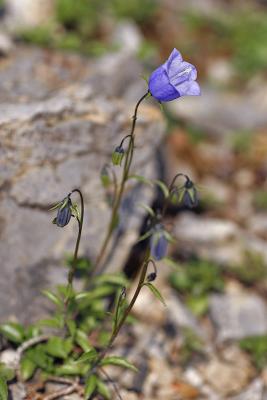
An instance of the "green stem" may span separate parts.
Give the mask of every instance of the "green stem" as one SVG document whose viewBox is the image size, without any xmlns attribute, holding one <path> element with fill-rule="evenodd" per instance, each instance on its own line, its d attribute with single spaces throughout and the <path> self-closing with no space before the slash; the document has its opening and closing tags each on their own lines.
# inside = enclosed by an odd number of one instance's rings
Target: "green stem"
<svg viewBox="0 0 267 400">
<path fill-rule="evenodd" d="M 128 150 L 125 157 L 124 161 L 123 172 L 120 187 L 117 193 L 116 199 L 114 201 L 110 220 L 106 235 L 96 260 L 92 273 L 95 273 L 99 266 L 102 262 L 105 254 L 112 235 L 117 218 L 118 211 L 120 206 L 125 187 L 126 182 L 128 178 L 131 165 L 133 157 L 134 150 L 135 134 L 134 134 L 136 123 L 138 110 L 139 106 L 144 99 L 149 96 L 149 92 L 148 92 L 142 96 L 137 103 L 135 107 L 132 124 L 131 131 L 129 135 L 130 139 Z"/>
<path fill-rule="evenodd" d="M 145 281 L 149 262 L 150 251 L 148 250 L 145 256 L 145 258 L 142 265 L 141 272 L 138 284 L 134 294 L 130 303 L 126 309 L 122 317 L 115 328 L 111 336 L 108 344 L 105 349 L 102 350 L 99 355 L 95 362 L 93 364 L 87 376 L 87 377 L 91 376 L 104 358 L 109 350 L 110 350 L 121 329 L 123 325 L 130 313 L 136 301 Z"/>
<path fill-rule="evenodd" d="M 129 305 L 125 311 L 125 312 L 118 324 L 112 335 L 109 343 L 109 347 L 111 347 L 119 332 L 122 326 L 129 315 L 135 303 L 140 292 L 146 277 L 147 270 L 149 262 L 146 260 L 143 265 L 140 276 L 139 282 L 133 297 Z"/>
<path fill-rule="evenodd" d="M 83 196 L 80 190 L 75 188 L 72 192 L 72 193 L 76 192 L 79 194 L 81 203 L 81 215 L 79 220 L 77 217 L 78 227 L 79 229 L 75 247 L 73 259 L 72 264 L 69 271 L 68 278 L 68 292 L 72 293 L 73 285 L 73 280 L 76 268 L 77 268 L 78 254 L 83 225 L 84 213 L 84 201 Z"/>
<path fill-rule="evenodd" d="M 78 233 L 76 241 L 74 253 L 72 262 L 68 275 L 68 282 L 66 295 L 64 303 L 64 326 L 65 334 L 69 333 L 68 332 L 68 327 L 67 325 L 69 309 L 69 303 L 72 295 L 73 289 L 73 281 L 75 272 L 77 267 L 78 255 L 79 248 L 82 232 L 84 216 L 84 201 L 83 196 L 80 190 L 78 189 L 74 189 L 71 193 L 77 192 L 79 194 L 81 203 L 81 213 L 80 218 L 76 218 L 78 223 Z"/>
</svg>

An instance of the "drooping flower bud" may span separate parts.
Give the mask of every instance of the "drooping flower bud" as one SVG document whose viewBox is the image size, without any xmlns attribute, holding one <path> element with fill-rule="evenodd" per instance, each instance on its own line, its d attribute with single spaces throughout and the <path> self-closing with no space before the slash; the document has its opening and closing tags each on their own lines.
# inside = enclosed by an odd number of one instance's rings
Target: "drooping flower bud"
<svg viewBox="0 0 267 400">
<path fill-rule="evenodd" d="M 147 282 L 151 282 L 155 280 L 157 276 L 156 272 L 154 272 L 150 273 L 147 277 Z"/>
<path fill-rule="evenodd" d="M 183 190 L 181 193 L 180 201 L 185 207 L 192 208 L 197 206 L 198 202 L 198 197 L 196 188 L 193 182 L 187 177 Z"/>
<path fill-rule="evenodd" d="M 125 152 L 122 146 L 117 146 L 113 152 L 112 155 L 112 161 L 113 165 L 121 165 Z"/>
<path fill-rule="evenodd" d="M 70 196 L 68 196 L 62 201 L 62 205 L 58 208 L 57 216 L 54 221 L 54 222 L 58 227 L 62 227 L 66 226 L 69 222 L 71 218 L 72 214 L 72 204 Z"/>
<path fill-rule="evenodd" d="M 111 182 L 109 173 L 108 166 L 106 165 L 104 165 L 101 171 L 100 176 L 103 187 L 105 187 L 105 188 L 109 186 Z"/>
<path fill-rule="evenodd" d="M 160 224 L 158 224 L 153 228 L 153 232 L 150 239 L 150 248 L 151 254 L 154 259 L 158 261 L 165 257 L 167 253 L 167 250 L 168 242 L 163 226 Z"/>
</svg>

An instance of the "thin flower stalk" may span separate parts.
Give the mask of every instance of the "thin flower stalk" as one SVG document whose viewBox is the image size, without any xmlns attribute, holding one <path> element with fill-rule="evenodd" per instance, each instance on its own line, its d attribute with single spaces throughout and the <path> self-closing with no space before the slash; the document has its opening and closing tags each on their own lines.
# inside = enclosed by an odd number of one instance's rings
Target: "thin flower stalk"
<svg viewBox="0 0 267 400">
<path fill-rule="evenodd" d="M 79 189 L 75 189 L 71 192 L 74 193 L 78 193 L 80 197 L 81 205 L 81 209 L 80 218 L 76 217 L 78 224 L 78 234 L 75 247 L 73 259 L 69 272 L 68 277 L 68 292 L 72 292 L 73 286 L 73 280 L 76 268 L 77 268 L 78 254 L 83 225 L 84 215 L 84 201 L 83 196 L 80 190 Z"/>
<path fill-rule="evenodd" d="M 146 92 L 139 100 L 136 104 L 134 114 L 132 120 L 132 125 L 130 134 L 126 136 L 129 137 L 129 144 L 124 161 L 123 168 L 123 172 L 121 181 L 116 197 L 114 201 L 109 224 L 105 238 L 101 247 L 95 263 L 93 273 L 95 273 L 103 261 L 108 246 L 112 235 L 117 218 L 117 216 L 123 195 L 126 183 L 129 176 L 129 173 L 133 158 L 134 153 L 135 139 L 135 130 L 137 118 L 138 109 L 142 101 L 149 96 L 149 92 Z"/>
<path fill-rule="evenodd" d="M 150 255 L 150 251 L 148 250 L 145 256 L 144 260 L 142 264 L 140 276 L 139 281 L 134 294 L 128 306 L 124 312 L 121 318 L 115 326 L 107 346 L 100 353 L 98 357 L 92 366 L 87 376 L 88 377 L 94 373 L 101 362 L 105 357 L 112 347 L 122 327 L 130 313 L 136 301 L 145 282 L 148 268 L 149 264 L 151 260 L 149 259 Z"/>
</svg>

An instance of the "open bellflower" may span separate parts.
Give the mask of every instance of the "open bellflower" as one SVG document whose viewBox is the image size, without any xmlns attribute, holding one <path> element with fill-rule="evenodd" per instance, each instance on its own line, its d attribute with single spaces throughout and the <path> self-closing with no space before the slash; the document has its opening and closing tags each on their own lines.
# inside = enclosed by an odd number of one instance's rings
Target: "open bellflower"
<svg viewBox="0 0 267 400">
<path fill-rule="evenodd" d="M 148 84 L 150 94 L 160 102 L 167 102 L 176 99 L 180 97 L 189 95 L 196 96 L 200 95 L 200 87 L 196 81 L 197 73 L 195 66 L 183 60 L 182 56 L 178 50 L 174 48 L 167 61 L 155 70 L 150 76 Z"/>
</svg>

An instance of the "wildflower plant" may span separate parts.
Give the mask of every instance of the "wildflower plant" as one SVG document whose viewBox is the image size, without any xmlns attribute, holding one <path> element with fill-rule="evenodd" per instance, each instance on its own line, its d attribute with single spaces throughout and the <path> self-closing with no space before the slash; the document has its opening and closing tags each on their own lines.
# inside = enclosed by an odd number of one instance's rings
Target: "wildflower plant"
<svg viewBox="0 0 267 400">
<path fill-rule="evenodd" d="M 110 354 L 117 337 L 128 318 L 141 291 L 146 287 L 165 305 L 164 299 L 154 284 L 157 276 L 156 262 L 167 256 L 168 243 L 174 241 L 164 225 L 164 218 L 169 203 L 174 201 L 190 208 L 197 205 L 197 189 L 188 176 L 178 173 L 169 186 L 158 180 L 150 180 L 131 173 L 131 169 L 135 147 L 135 129 L 139 107 L 143 101 L 152 96 L 159 102 L 169 101 L 187 95 L 199 95 L 200 91 L 196 79 L 196 68 L 183 60 L 181 55 L 175 48 L 168 60 L 151 74 L 147 90 L 138 101 L 135 107 L 130 133 L 126 135 L 114 149 L 111 156 L 111 164 L 104 165 L 100 173 L 101 181 L 106 190 L 111 190 L 111 216 L 104 239 L 97 256 L 90 269 L 84 289 L 77 291 L 74 287 L 74 277 L 79 268 L 79 249 L 82 233 L 84 214 L 84 201 L 81 189 L 73 190 L 50 209 L 57 214 L 52 222 L 58 227 L 66 229 L 72 218 L 77 222 L 77 237 L 73 256 L 70 263 L 67 283 L 57 287 L 55 291 L 46 290 L 42 293 L 54 304 L 55 310 L 51 317 L 40 321 L 36 324 L 27 328 L 17 323 L 8 323 L 0 325 L 0 333 L 17 347 L 17 357 L 14 370 L 10 371 L 5 365 L 0 364 L 0 399 L 7 400 L 7 382 L 15 376 L 20 380 L 26 381 L 32 378 L 37 370 L 42 371 L 41 378 L 44 382 L 51 380 L 64 383 L 67 387 L 47 398 L 55 398 L 75 392 L 83 393 L 84 399 L 92 399 L 99 394 L 101 398 L 110 399 L 111 395 L 106 383 L 108 376 L 104 366 L 112 365 L 137 371 L 136 367 L 125 358 Z M 105 272 L 107 253 L 113 234 L 119 221 L 120 208 L 126 185 L 130 179 L 135 179 L 152 187 L 156 186 L 160 188 L 164 197 L 162 209 L 155 211 L 147 205 L 142 205 L 150 216 L 148 230 L 138 241 L 148 239 L 148 245 L 139 269 L 139 279 L 132 298 L 128 298 L 129 283 L 123 274 L 109 274 Z M 122 168 L 121 181 L 117 180 L 116 168 Z M 79 203 L 75 203 L 72 198 L 79 195 Z M 108 308 L 112 297 L 114 300 L 112 306 Z M 118 394 L 116 383 L 112 382 L 117 394 Z"/>
</svg>

